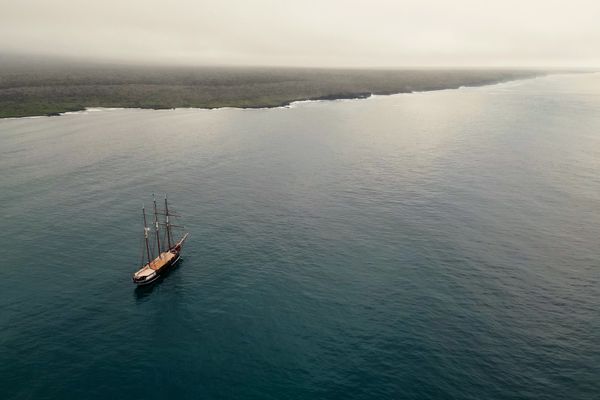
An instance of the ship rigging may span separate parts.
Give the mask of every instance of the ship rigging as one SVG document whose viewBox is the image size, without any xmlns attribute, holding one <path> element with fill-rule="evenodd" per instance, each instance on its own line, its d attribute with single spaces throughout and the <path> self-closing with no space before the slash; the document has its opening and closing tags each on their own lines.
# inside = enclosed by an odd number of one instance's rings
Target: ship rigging
<svg viewBox="0 0 600 400">
<path fill-rule="evenodd" d="M 144 236 L 145 252 L 142 252 L 142 267 L 132 275 L 133 282 L 137 285 L 146 285 L 152 283 L 171 269 L 180 260 L 182 247 L 189 234 L 190 233 L 183 233 L 179 240 L 173 244 L 173 227 L 182 228 L 176 225 L 172 224 L 170 217 L 177 215 L 170 212 L 169 209 L 167 196 L 165 196 L 164 203 L 164 211 L 157 208 L 157 204 L 155 196 L 153 194 L 153 211 L 154 219 L 152 224 L 154 229 L 154 235 L 150 234 L 151 229 L 148 225 L 145 207 L 143 205 L 142 210 L 144 226 Z M 150 244 L 151 241 L 155 242 L 158 255 L 154 257 L 154 251 Z M 163 240 L 166 236 L 166 243 L 161 243 L 161 227 L 163 227 Z M 159 215 L 164 217 L 164 221 L 160 221 Z"/>
</svg>

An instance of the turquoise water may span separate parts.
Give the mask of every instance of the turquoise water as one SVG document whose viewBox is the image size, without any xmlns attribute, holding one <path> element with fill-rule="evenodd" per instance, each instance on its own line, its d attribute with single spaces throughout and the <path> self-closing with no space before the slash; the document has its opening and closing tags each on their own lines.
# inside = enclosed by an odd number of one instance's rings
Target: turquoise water
<svg viewBox="0 0 600 400">
<path fill-rule="evenodd" d="M 0 120 L 0 241 L 3 245 L 0 288 L 0 399 L 118 398 L 371 399 L 598 399 L 600 382 L 600 74 L 558 75 L 485 87 L 369 98 L 365 100 L 299 103 L 290 108 L 255 110 L 104 110 L 47 118 Z M 178 268 L 150 290 L 136 290 L 130 280 L 140 256 L 141 202 L 150 203 L 152 193 L 167 193 L 191 234 Z"/>
</svg>

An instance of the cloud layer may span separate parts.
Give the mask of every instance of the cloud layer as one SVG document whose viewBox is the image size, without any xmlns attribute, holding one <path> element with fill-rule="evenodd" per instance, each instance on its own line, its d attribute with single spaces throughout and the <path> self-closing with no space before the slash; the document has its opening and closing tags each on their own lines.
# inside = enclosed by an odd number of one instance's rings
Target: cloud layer
<svg viewBox="0 0 600 400">
<path fill-rule="evenodd" d="M 196 64 L 381 67 L 418 66 L 600 66 L 600 2 L 588 0 L 558 1 L 554 0 L 539 1 L 411 0 L 406 1 L 374 0 L 369 1 L 331 0 L 280 1 L 270 0 L 237 1 L 229 0 L 212 1 L 104 0 L 100 2 L 65 0 L 3 0 L 0 4 L 0 51 L 66 56 L 119 61 L 170 64 Z"/>
</svg>

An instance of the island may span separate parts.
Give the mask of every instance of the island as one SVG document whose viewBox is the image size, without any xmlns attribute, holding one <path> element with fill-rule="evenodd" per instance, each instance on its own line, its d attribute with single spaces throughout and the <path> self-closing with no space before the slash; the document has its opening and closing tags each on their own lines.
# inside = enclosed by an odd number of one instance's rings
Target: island
<svg viewBox="0 0 600 400">
<path fill-rule="evenodd" d="M 182 108 L 259 108 L 285 106 L 295 101 L 363 98 L 373 95 L 383 95 L 485 85 L 543 75 L 546 71 L 527 69 L 425 68 L 421 69 L 337 69 L 234 67 L 179 67 L 99 64 L 79 62 L 33 62 L 29 60 L 0 60 L 0 118 L 48 115 L 52 116 L 93 107 L 161 109 Z"/>
</svg>

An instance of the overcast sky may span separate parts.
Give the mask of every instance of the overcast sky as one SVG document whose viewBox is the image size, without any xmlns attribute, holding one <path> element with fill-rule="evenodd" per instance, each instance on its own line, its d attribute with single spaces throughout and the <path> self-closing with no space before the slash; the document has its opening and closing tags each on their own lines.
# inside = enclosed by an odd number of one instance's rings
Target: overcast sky
<svg viewBox="0 0 600 400">
<path fill-rule="evenodd" d="M 600 66 L 600 0 L 507 0 L 497 1 L 475 0 L 376 0 L 364 1 L 342 0 L 239 0 L 99 0 L 0 0 L 0 53 L 34 53 L 110 60 L 178 64 L 206 64 L 375 67 L 416 66 Z"/>
</svg>

